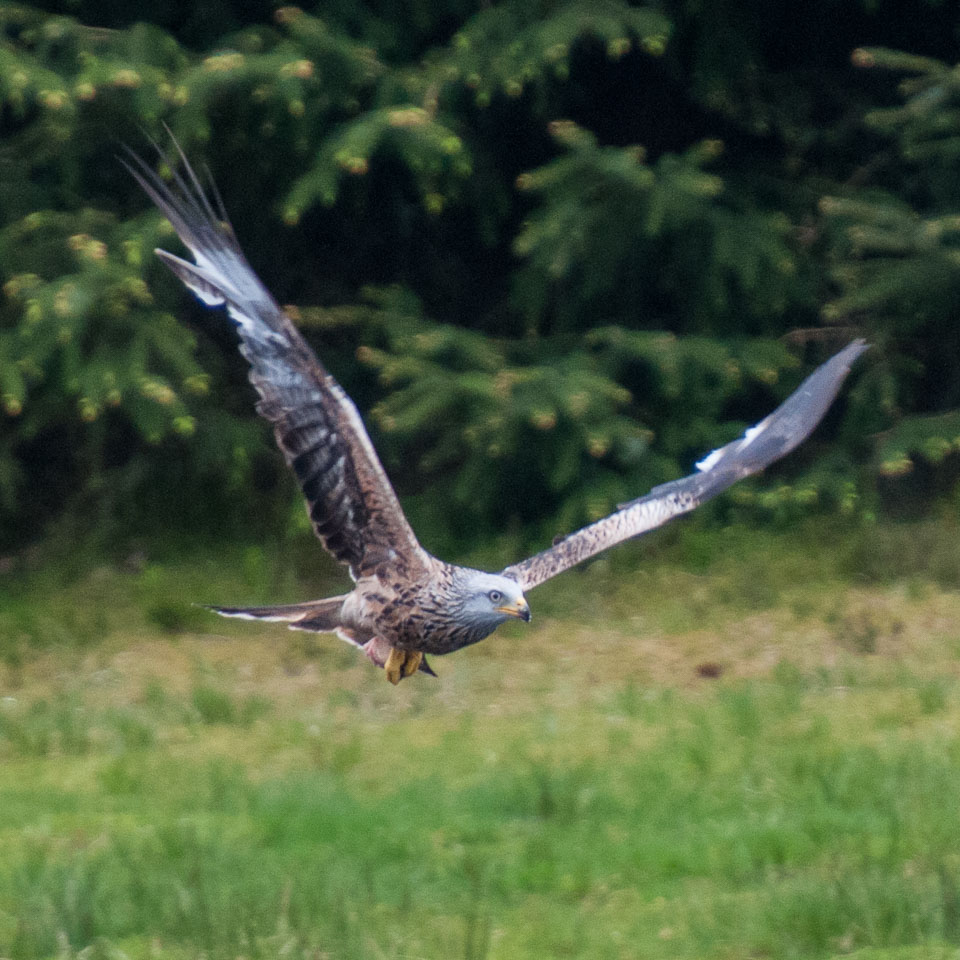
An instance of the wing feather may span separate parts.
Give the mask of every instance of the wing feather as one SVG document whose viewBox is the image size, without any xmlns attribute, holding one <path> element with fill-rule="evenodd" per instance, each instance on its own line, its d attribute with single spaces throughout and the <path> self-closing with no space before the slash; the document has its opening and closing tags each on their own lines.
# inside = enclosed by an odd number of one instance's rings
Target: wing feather
<svg viewBox="0 0 960 960">
<path fill-rule="evenodd" d="M 656 487 L 644 496 L 622 505 L 612 514 L 569 535 L 542 552 L 504 569 L 502 574 L 516 580 L 526 591 L 588 558 L 625 540 L 642 535 L 699 506 L 741 479 L 763 469 L 795 448 L 813 431 L 836 396 L 854 361 L 868 347 L 862 339 L 850 344 L 814 371 L 784 403 L 740 438 L 718 449 L 700 461 L 694 474 Z"/>
<path fill-rule="evenodd" d="M 355 580 L 385 562 L 406 567 L 410 576 L 429 567 L 429 560 L 408 523 L 354 404 L 317 358 L 292 322 L 276 303 L 247 262 L 224 215 L 216 192 L 216 211 L 178 145 L 185 174 L 173 173 L 171 186 L 137 155 L 129 152 L 131 162 L 121 161 L 172 225 L 193 257 L 193 263 L 160 249 L 154 251 L 172 271 L 206 306 L 224 306 L 241 335 L 240 351 L 250 364 L 250 379 L 259 394 L 258 412 L 272 423 L 277 442 L 299 482 L 316 533 L 333 557 L 348 565 Z"/>
</svg>

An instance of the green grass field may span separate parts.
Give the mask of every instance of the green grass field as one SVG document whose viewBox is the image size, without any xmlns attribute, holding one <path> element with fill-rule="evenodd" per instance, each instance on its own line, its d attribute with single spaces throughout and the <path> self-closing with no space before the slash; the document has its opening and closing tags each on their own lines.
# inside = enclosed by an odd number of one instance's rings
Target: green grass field
<svg viewBox="0 0 960 960">
<path fill-rule="evenodd" d="M 778 535 L 696 530 L 628 548 L 532 593 L 534 623 L 507 628 L 477 647 L 435 662 L 441 679 L 417 678 L 395 689 L 346 645 L 270 626 L 222 621 L 192 607 L 190 601 L 244 602 L 315 594 L 327 586 L 254 550 L 72 571 L 42 565 L 2 575 L 0 593 L 0 958 L 35 958 L 467 958 L 943 958 L 960 956 L 960 564 L 954 557 L 957 531 L 935 523 L 843 533 L 812 525 Z"/>
</svg>

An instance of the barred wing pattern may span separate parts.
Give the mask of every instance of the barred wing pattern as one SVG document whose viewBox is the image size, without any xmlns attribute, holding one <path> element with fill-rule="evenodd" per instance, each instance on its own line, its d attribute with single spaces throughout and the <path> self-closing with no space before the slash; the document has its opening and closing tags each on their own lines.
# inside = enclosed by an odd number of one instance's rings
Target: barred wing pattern
<svg viewBox="0 0 960 960">
<path fill-rule="evenodd" d="M 241 337 L 241 352 L 250 364 L 250 379 L 259 394 L 258 412 L 273 424 L 276 440 L 300 483 L 317 536 L 336 559 L 348 565 L 354 580 L 374 572 L 384 562 L 415 576 L 428 570 L 429 560 L 408 523 L 352 401 L 318 360 L 299 332 L 270 295 L 244 257 L 216 195 L 216 211 L 182 152 L 184 175 L 174 173 L 170 187 L 137 154 L 130 153 L 131 162 L 122 161 L 174 228 L 194 259 L 194 264 L 158 248 L 155 252 L 201 302 L 209 306 L 225 306 Z"/>
<path fill-rule="evenodd" d="M 689 512 L 743 478 L 757 472 L 788 453 L 809 436 L 836 396 L 854 361 L 868 347 L 862 339 L 851 343 L 814 371 L 782 405 L 738 439 L 711 453 L 697 464 L 697 473 L 659 486 L 642 497 L 622 505 L 616 512 L 561 539 L 554 546 L 503 570 L 502 574 L 517 581 L 525 592 L 584 560 L 625 540 L 639 536 L 663 525 L 676 516 Z"/>
</svg>

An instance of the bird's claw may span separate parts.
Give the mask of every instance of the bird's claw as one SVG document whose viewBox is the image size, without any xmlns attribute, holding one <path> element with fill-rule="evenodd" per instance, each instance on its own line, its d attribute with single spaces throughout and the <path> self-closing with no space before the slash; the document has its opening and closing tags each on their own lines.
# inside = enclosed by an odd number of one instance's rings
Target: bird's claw
<svg viewBox="0 0 960 960">
<path fill-rule="evenodd" d="M 396 685 L 405 677 L 413 675 L 418 669 L 423 658 L 423 654 L 418 651 L 406 651 L 392 647 L 384 667 L 387 678 L 392 684 Z"/>
</svg>

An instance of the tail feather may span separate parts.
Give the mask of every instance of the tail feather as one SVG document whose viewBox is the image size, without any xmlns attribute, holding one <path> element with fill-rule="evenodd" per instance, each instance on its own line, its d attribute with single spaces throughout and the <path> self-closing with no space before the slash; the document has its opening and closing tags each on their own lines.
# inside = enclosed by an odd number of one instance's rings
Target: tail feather
<svg viewBox="0 0 960 960">
<path fill-rule="evenodd" d="M 330 598 L 287 605 L 275 605 L 252 607 L 226 607 L 203 605 L 207 609 L 226 617 L 273 622 L 286 622 L 290 629 L 314 632 L 332 632 L 355 647 L 364 648 L 364 644 L 356 640 L 349 629 L 342 627 L 340 620 L 342 606 L 348 595 L 342 595 Z M 419 664 L 419 671 L 433 677 L 437 676 L 424 656 Z M 383 662 L 373 660 L 378 666 L 383 667 Z"/>
<path fill-rule="evenodd" d="M 226 617 L 275 622 L 286 622 L 294 629 L 305 629 L 317 632 L 333 632 L 340 624 L 340 616 L 342 607 L 347 595 L 342 595 L 330 598 L 287 605 L 276 605 L 252 607 L 231 607 L 207 606 L 206 608 Z"/>
</svg>

